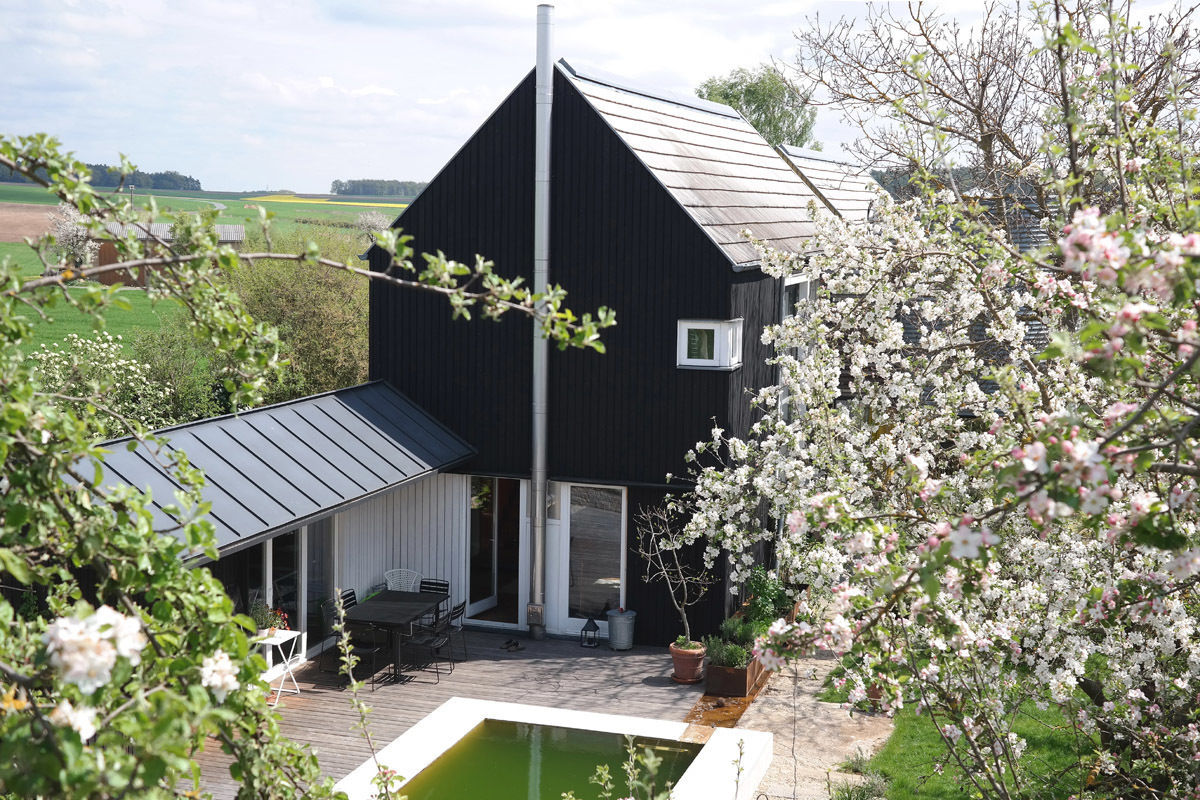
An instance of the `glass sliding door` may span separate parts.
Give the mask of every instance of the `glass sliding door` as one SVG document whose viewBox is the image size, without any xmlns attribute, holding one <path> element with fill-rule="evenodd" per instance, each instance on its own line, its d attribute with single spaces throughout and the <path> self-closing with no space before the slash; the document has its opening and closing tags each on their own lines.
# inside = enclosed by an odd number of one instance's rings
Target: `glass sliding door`
<svg viewBox="0 0 1200 800">
<path fill-rule="evenodd" d="M 624 491 L 618 488 L 571 485 L 569 489 L 569 558 L 568 618 L 585 620 L 590 616 L 602 623 L 606 622 L 605 611 L 623 606 L 622 583 L 624 567 Z"/>
<path fill-rule="evenodd" d="M 513 624 L 518 623 L 519 587 L 520 579 L 521 481 L 513 479 L 472 477 L 470 489 L 468 575 L 469 579 L 467 616 L 476 620 Z"/>
<path fill-rule="evenodd" d="M 272 609 L 281 609 L 287 616 L 287 628 L 301 631 L 301 619 L 299 613 L 300 565 L 299 531 L 290 531 L 271 540 L 271 575 L 272 597 L 270 604 Z"/>
<path fill-rule="evenodd" d="M 496 479 L 472 477 L 470 492 L 469 585 L 468 615 L 473 616 L 495 607 L 498 602 L 498 559 L 496 505 Z"/>
<path fill-rule="evenodd" d="M 309 648 L 321 645 L 332 633 L 334 564 L 333 518 L 325 518 L 309 525 L 307 529 L 307 569 L 306 578 L 307 584 L 305 620 Z"/>
</svg>

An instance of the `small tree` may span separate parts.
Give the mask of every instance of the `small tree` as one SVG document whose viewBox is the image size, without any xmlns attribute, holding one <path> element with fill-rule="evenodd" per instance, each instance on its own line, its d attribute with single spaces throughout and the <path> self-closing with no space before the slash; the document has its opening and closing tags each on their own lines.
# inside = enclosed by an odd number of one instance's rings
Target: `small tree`
<svg viewBox="0 0 1200 800">
<path fill-rule="evenodd" d="M 375 210 L 370 210 L 362 213 L 356 218 L 355 227 L 365 236 L 368 241 L 373 242 L 375 233 L 389 228 L 392 220 L 382 212 Z"/>
<path fill-rule="evenodd" d="M 700 601 L 713 581 L 712 573 L 701 564 L 689 564 L 680 553 L 684 546 L 683 523 L 687 517 L 675 502 L 666 502 L 662 504 L 642 509 L 636 517 L 638 538 L 637 553 L 645 562 L 644 580 L 648 583 L 662 581 L 667 584 L 673 605 L 680 617 L 683 629 L 683 636 L 688 642 L 692 641 L 686 609 Z"/>
<path fill-rule="evenodd" d="M 696 89 L 696 94 L 704 99 L 729 105 L 735 109 L 773 146 L 791 145 L 802 146 L 815 143 L 812 137 L 812 130 L 815 120 L 815 110 L 808 106 L 809 97 L 799 91 L 777 70 L 771 64 L 763 64 L 752 70 L 739 68 L 722 77 L 713 77 L 706 80 Z"/>
<path fill-rule="evenodd" d="M 51 226 L 50 231 L 54 238 L 54 251 L 61 266 L 82 266 L 92 263 L 99 249 L 99 244 L 90 237 L 90 232 L 85 224 L 86 220 L 76 207 L 63 202 L 50 215 Z"/>
</svg>

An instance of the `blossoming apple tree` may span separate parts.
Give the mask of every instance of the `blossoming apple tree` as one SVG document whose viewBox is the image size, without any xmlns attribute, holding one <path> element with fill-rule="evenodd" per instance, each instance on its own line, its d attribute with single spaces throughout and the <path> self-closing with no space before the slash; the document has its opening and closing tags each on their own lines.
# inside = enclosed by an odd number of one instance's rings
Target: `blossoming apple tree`
<svg viewBox="0 0 1200 800">
<path fill-rule="evenodd" d="M 697 509 L 688 533 L 709 543 L 709 559 L 728 549 L 734 576 L 743 575 L 756 542 L 774 541 L 780 569 L 794 584 L 811 586 L 804 614 L 791 626 L 780 620 L 756 649 L 768 666 L 817 648 L 850 655 L 843 678 L 851 704 L 877 700 L 890 712 L 911 704 L 933 719 L 946 747 L 942 760 L 976 797 L 1024 797 L 1061 790 L 1100 797 L 1192 797 L 1200 783 L 1200 532 L 1197 528 L 1200 467 L 1200 233 L 1193 109 L 1178 104 L 1153 124 L 1129 113 L 1122 20 L 1110 9 L 1109 37 L 1084 42 L 1052 6 L 1043 9 L 1047 50 L 1093 52 L 1102 68 L 1085 77 L 1063 74 L 1062 93 L 1044 110 L 1063 130 L 1062 171 L 1044 177 L 1056 190 L 1063 219 L 1049 221 L 1047 246 L 1022 253 L 998 221 L 997 199 L 932 192 L 903 205 L 885 204 L 867 225 L 822 220 L 809 258 L 764 250 L 764 268 L 776 275 L 803 274 L 820 285 L 815 299 L 765 334 L 775 345 L 780 382 L 755 398 L 763 415 L 744 441 L 718 431 L 694 453 Z M 1052 725 L 1070 753 L 1070 768 L 1052 767 L 1026 754 L 1028 724 Z M 1085 173 L 1089 187 L 1108 187 L 1108 207 L 1084 207 L 1076 190 Z"/>
</svg>

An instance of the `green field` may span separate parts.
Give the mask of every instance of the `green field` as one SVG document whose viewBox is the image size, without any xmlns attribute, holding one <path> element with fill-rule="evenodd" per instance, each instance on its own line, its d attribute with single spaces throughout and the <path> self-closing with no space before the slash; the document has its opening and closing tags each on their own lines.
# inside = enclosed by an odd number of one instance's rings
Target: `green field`
<svg viewBox="0 0 1200 800">
<path fill-rule="evenodd" d="M 342 202 L 320 202 L 321 198 L 308 195 L 319 202 L 258 201 L 255 196 L 267 196 L 267 193 L 196 192 L 165 190 L 152 193 L 160 213 L 157 221 L 167 221 L 167 213 L 174 211 L 196 211 L 214 208 L 214 202 L 223 205 L 216 220 L 217 224 L 242 224 L 247 226 L 247 232 L 258 229 L 258 210 L 252 206 L 260 205 L 275 215 L 274 224 L 284 230 L 299 224 L 331 225 L 346 226 L 352 224 L 361 213 L 376 210 L 393 220 L 403 209 L 395 207 L 397 197 L 353 197 L 339 198 Z M 58 200 L 43 188 L 30 184 L 8 183 L 0 182 L 0 202 L 55 205 Z M 147 207 L 147 195 L 135 189 L 135 200 L 140 207 Z"/>
<path fill-rule="evenodd" d="M 215 222 L 221 224 L 241 224 L 246 226 L 248 246 L 261 239 L 257 208 L 247 206 L 260 205 L 275 214 L 273 230 L 286 247 L 300 247 L 296 240 L 311 238 L 326 243 L 330 236 L 340 237 L 330 229 L 349 227 L 362 212 L 377 210 L 392 220 L 402 210 L 393 206 L 341 205 L 311 197 L 298 202 L 282 200 L 256 201 L 252 193 L 157 191 L 153 195 L 160 211 L 159 220 L 165 222 L 170 211 L 195 211 L 213 208 L 213 202 L 224 205 Z M 171 312 L 171 301 L 153 305 L 144 291 L 136 288 L 119 292 L 120 300 L 130 307 L 109 309 L 106 330 L 127 340 L 138 330 L 158 328 L 162 314 Z M 64 338 L 71 333 L 86 336 L 94 330 L 91 317 L 62 302 L 47 312 L 49 319 L 41 320 L 31 308 L 24 316 L 35 326 L 34 335 L 26 346 L 27 351 Z M 44 189 L 33 184 L 0 183 L 0 202 L 53 205 L 58 201 Z M 42 266 L 34 251 L 24 243 L 0 243 L 0 259 L 7 257 L 17 263 L 21 275 L 31 277 L 41 274 Z M 393 204 L 397 198 L 344 198 L 349 201 Z M 138 204 L 144 207 L 147 196 L 135 191 Z M 72 288 L 72 294 L 86 290 Z M 339 252 L 338 257 L 351 257 Z"/>
<path fill-rule="evenodd" d="M 119 303 L 128 304 L 128 308 L 110 308 L 106 313 L 106 330 L 113 335 L 122 337 L 127 345 L 136 331 L 159 328 L 161 316 L 174 310 L 179 305 L 173 300 L 163 300 L 153 304 L 145 292 L 134 288 L 118 292 Z M 73 333 L 85 338 L 96 331 L 93 315 L 83 313 L 60 301 L 56 307 L 47 310 L 48 319 L 42 322 L 31 309 L 26 318 L 35 324 L 33 335 L 21 346 L 26 354 L 44 345 L 60 341 Z M 82 292 L 82 289 L 70 289 L 72 293 Z"/>
</svg>

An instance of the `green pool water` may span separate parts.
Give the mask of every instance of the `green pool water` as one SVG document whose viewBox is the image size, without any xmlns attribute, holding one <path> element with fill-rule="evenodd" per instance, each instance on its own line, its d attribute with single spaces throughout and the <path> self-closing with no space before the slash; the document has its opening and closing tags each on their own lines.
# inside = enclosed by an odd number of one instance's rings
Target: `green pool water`
<svg viewBox="0 0 1200 800">
<path fill-rule="evenodd" d="M 616 798 L 628 795 L 622 766 L 627 759 L 626 739 L 623 735 L 508 721 L 484 720 L 442 755 L 403 786 L 400 792 L 413 800 L 559 800 L 563 792 L 574 791 L 582 799 L 595 797 L 599 787 L 589 784 L 598 764 L 608 764 L 614 780 Z M 637 748 L 650 747 L 663 761 L 656 778 L 660 788 L 668 781 L 675 783 L 695 758 L 702 745 L 668 740 L 634 737 Z"/>
</svg>

